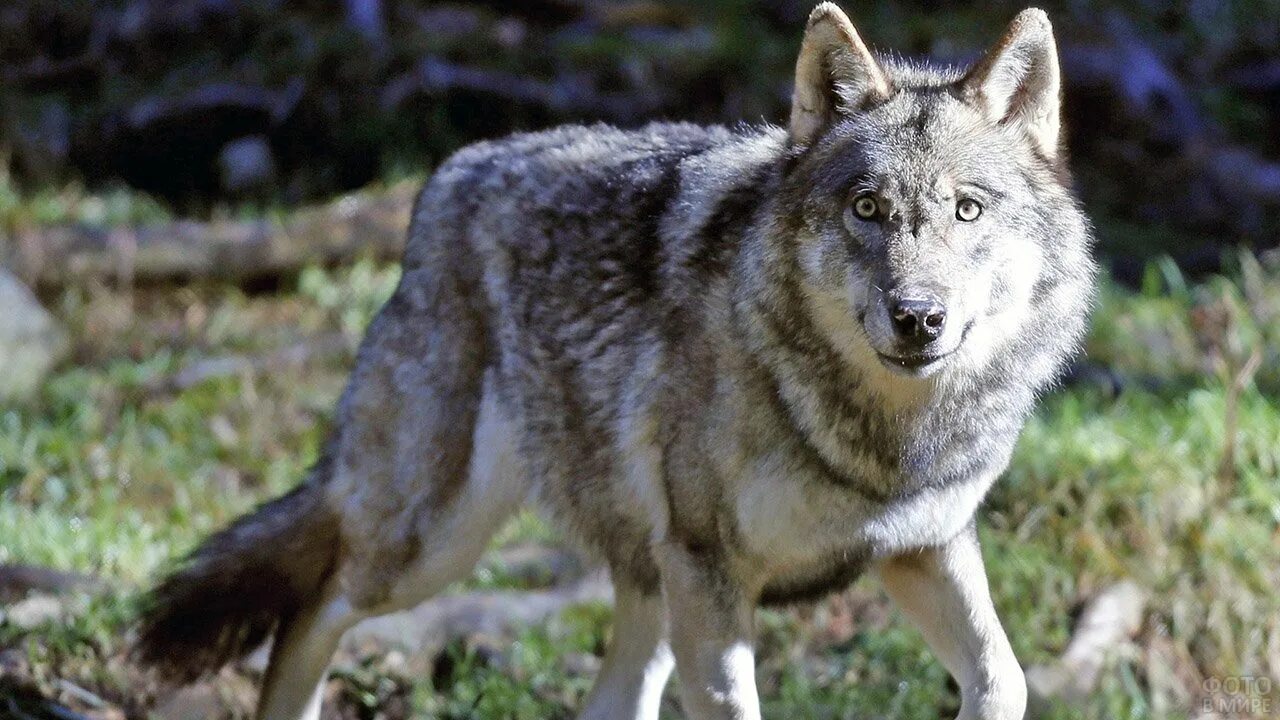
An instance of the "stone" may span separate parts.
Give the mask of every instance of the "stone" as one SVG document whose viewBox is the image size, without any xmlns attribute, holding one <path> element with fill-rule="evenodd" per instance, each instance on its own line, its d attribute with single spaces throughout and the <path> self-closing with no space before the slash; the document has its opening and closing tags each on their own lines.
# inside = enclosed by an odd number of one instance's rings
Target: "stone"
<svg viewBox="0 0 1280 720">
<path fill-rule="evenodd" d="M 276 170 L 274 158 L 268 139 L 262 135 L 250 135 L 233 140 L 225 144 L 219 153 L 218 162 L 221 175 L 221 184 L 226 191 L 233 193 L 243 193 L 265 188 L 273 182 L 276 176 Z"/>
<path fill-rule="evenodd" d="M 50 369 L 66 356 L 69 346 L 67 334 L 57 321 L 45 310 L 27 287 L 4 269 L 0 267 L 0 404 L 27 401 L 35 396 Z"/>
<path fill-rule="evenodd" d="M 3 610 L 0 622 L 24 630 L 30 630 L 45 624 L 57 621 L 63 616 L 64 607 L 61 601 L 54 596 L 41 594 L 33 594 L 28 598 L 12 604 Z"/>
</svg>

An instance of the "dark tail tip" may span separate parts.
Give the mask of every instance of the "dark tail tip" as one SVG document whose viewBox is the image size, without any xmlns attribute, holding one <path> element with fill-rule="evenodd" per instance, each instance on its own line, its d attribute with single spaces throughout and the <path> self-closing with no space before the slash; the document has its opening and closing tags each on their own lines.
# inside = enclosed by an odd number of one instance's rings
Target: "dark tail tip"
<svg viewBox="0 0 1280 720">
<path fill-rule="evenodd" d="M 144 601 L 139 635 L 131 654 L 140 665 L 155 668 L 164 680 L 180 683 L 192 682 L 241 657 L 265 641 L 279 623 L 315 595 L 331 572 L 338 552 L 338 521 L 323 503 L 321 485 L 311 481 L 266 504 L 209 538 L 156 586 Z"/>
</svg>

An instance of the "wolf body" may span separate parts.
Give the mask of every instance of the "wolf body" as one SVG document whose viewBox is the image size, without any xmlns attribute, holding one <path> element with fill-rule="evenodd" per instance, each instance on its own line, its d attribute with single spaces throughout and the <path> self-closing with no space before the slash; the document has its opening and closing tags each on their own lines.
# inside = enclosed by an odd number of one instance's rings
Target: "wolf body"
<svg viewBox="0 0 1280 720">
<path fill-rule="evenodd" d="M 788 128 L 654 124 L 631 132 L 605 127 L 568 127 L 470 146 L 441 165 L 414 208 L 399 286 L 369 328 L 324 455 L 305 483 L 211 538 L 156 589 L 139 638 L 139 657 L 186 681 L 235 657 L 277 632 L 258 715 L 263 718 L 316 718 L 324 669 L 343 631 L 361 618 L 411 606 L 468 573 L 493 532 L 522 504 L 533 500 L 609 564 L 617 591 L 616 631 L 583 717 L 655 719 L 668 674 L 678 665 L 686 712 L 690 718 L 758 718 L 750 637 L 757 605 L 819 597 L 873 570 L 959 682 L 963 718 L 1021 718 L 1026 685 L 991 604 L 972 519 L 984 494 L 1006 466 L 1020 426 L 1082 336 L 1093 283 L 1089 226 L 1069 188 L 1058 135 L 1058 69 L 1052 34 L 1043 12 L 1026 10 L 985 58 L 966 71 L 929 68 L 872 56 L 840 10 L 823 3 L 810 18 L 797 66 L 793 111 Z"/>
</svg>

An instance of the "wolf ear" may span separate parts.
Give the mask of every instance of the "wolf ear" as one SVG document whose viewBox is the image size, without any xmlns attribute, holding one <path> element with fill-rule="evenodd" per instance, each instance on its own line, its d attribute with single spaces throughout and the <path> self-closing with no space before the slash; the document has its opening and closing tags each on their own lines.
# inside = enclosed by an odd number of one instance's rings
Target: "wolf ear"
<svg viewBox="0 0 1280 720">
<path fill-rule="evenodd" d="M 847 16 L 833 3 L 823 1 L 810 14 L 796 67 L 795 82 L 790 121 L 790 133 L 793 143 L 807 144 L 836 119 L 838 112 L 852 112 L 888 98 L 891 93 L 890 81 L 854 28 Z"/>
<path fill-rule="evenodd" d="M 1019 125 L 1035 145 L 1051 161 L 1059 155 L 1060 129 L 1061 80 L 1056 46 L 1050 22 L 1042 10 L 1030 8 L 1023 11 L 1013 20 L 1002 39 L 965 75 L 961 82 L 962 94 L 984 111 L 992 121 Z"/>
</svg>

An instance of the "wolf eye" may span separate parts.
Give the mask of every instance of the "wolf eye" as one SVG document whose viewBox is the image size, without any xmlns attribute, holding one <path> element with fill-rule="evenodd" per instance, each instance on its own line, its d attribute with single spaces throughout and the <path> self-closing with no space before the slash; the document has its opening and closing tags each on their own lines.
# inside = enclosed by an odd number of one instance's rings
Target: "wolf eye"
<svg viewBox="0 0 1280 720">
<path fill-rule="evenodd" d="M 873 196 L 869 194 L 863 194 L 854 199 L 852 207 L 855 216 L 863 220 L 873 220 L 879 215 L 879 205 Z"/>
<path fill-rule="evenodd" d="M 982 205 L 973 199 L 963 199 L 957 203 L 956 210 L 956 218 L 965 222 L 970 222 L 976 220 L 982 213 Z"/>
</svg>

